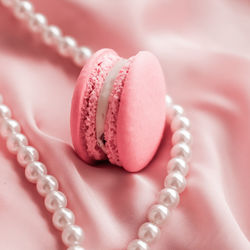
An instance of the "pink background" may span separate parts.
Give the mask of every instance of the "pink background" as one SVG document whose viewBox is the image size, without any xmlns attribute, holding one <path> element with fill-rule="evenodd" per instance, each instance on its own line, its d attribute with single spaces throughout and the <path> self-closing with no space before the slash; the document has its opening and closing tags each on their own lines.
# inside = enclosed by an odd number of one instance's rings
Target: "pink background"
<svg viewBox="0 0 250 250">
<path fill-rule="evenodd" d="M 188 177 L 188 187 L 181 196 L 180 204 L 162 230 L 161 238 L 153 245 L 152 249 L 163 250 L 211 250 L 250 250 L 250 201 L 249 197 L 250 183 L 249 152 L 250 128 L 250 2 L 246 0 L 128 0 L 124 1 L 84 0 L 61 1 L 57 0 L 33 0 L 36 10 L 46 15 L 50 23 L 60 26 L 65 34 L 74 36 L 80 44 L 91 45 L 93 51 L 107 46 L 114 49 L 122 56 L 128 57 L 140 50 L 149 50 L 157 55 L 164 70 L 168 92 L 176 102 L 184 106 L 192 123 L 192 131 L 194 136 L 193 157 L 190 173 Z M 6 103 L 11 107 L 14 116 L 20 123 L 31 144 L 39 150 L 43 162 L 47 165 L 49 172 L 59 179 L 61 190 L 67 194 L 69 206 L 76 214 L 76 222 L 86 230 L 85 248 L 93 250 L 113 250 L 124 249 L 129 241 L 135 238 L 138 227 L 145 221 L 147 209 L 156 200 L 158 192 L 162 188 L 171 144 L 170 139 L 171 133 L 167 127 L 162 143 L 153 160 L 146 169 L 136 174 L 131 174 L 108 164 L 100 168 L 90 167 L 79 159 L 73 150 L 70 137 L 69 118 L 71 98 L 79 69 L 66 59 L 62 59 L 54 50 L 43 45 L 39 36 L 33 36 L 24 25 L 14 19 L 10 11 L 0 6 L 0 91 L 3 95 Z M 14 156 L 7 152 L 5 142 L 0 140 L 0 249 L 11 250 L 55 250 L 64 249 L 60 239 L 60 233 L 53 228 L 50 215 L 44 207 L 43 200 L 37 193 L 34 185 L 27 182 L 24 176 L 24 170 L 18 165 Z"/>
</svg>

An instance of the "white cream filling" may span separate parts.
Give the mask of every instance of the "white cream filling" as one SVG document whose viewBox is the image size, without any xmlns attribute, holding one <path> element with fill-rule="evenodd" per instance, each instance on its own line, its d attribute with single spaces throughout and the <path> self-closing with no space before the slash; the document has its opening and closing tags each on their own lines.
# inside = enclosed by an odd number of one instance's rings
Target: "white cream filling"
<svg viewBox="0 0 250 250">
<path fill-rule="evenodd" d="M 109 97 L 113 88 L 114 82 L 122 67 L 126 64 L 127 60 L 125 59 L 121 59 L 114 65 L 108 74 L 103 84 L 99 97 L 97 106 L 96 119 L 96 133 L 97 143 L 104 153 L 106 153 L 106 149 L 104 143 L 104 129 L 107 111 L 108 109 L 108 105 Z"/>
</svg>

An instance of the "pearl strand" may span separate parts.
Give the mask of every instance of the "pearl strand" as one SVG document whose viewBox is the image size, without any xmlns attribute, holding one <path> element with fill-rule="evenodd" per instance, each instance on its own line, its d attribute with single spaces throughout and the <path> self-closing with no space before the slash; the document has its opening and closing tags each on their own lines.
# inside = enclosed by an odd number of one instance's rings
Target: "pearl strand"
<svg viewBox="0 0 250 250">
<path fill-rule="evenodd" d="M 75 215 L 70 209 L 66 208 L 67 204 L 67 199 L 64 193 L 58 191 L 59 184 L 55 177 L 47 174 L 47 169 L 45 165 L 39 161 L 39 152 L 33 147 L 28 145 L 28 138 L 23 134 L 21 134 L 21 125 L 15 120 L 11 119 L 12 113 L 8 106 L 3 104 L 3 99 L 0 95 L 0 135 L 6 139 L 6 146 L 10 153 L 17 155 L 17 160 L 20 165 L 25 168 L 25 176 L 29 182 L 36 184 L 37 191 L 41 196 L 45 198 L 44 203 L 47 210 L 52 213 L 52 220 L 53 224 L 58 230 L 62 231 L 62 240 L 69 250 L 85 250 L 81 245 L 84 238 L 84 232 L 79 226 L 75 225 Z M 167 165 L 168 174 L 164 181 L 164 187 L 159 193 L 158 202 L 150 207 L 147 217 L 148 221 L 141 225 L 138 231 L 138 238 L 129 243 L 127 250 L 150 250 L 149 244 L 158 238 L 160 233 L 160 228 L 168 218 L 173 208 L 178 206 L 180 199 L 179 194 L 184 191 L 186 185 L 186 181 L 185 177 L 188 173 L 189 169 L 188 163 L 190 160 L 191 152 L 190 145 L 192 140 L 190 132 L 188 130 L 190 127 L 190 122 L 184 115 L 183 108 L 172 103 L 172 99 L 166 95 L 167 116 L 167 120 L 171 121 L 171 129 L 173 133 L 172 140 L 171 158 Z"/>
<path fill-rule="evenodd" d="M 75 224 L 75 215 L 70 209 L 66 208 L 67 204 L 67 199 L 65 194 L 58 190 L 59 186 L 58 181 L 55 177 L 47 174 L 47 168 L 43 163 L 39 161 L 39 152 L 33 147 L 28 145 L 28 140 L 26 136 L 21 133 L 21 125 L 15 120 L 11 119 L 12 113 L 9 107 L 3 104 L 3 98 L 0 94 L 0 134 L 6 141 L 6 146 L 10 153 L 17 155 L 17 161 L 25 170 L 25 176 L 28 181 L 35 184 L 37 191 L 44 199 L 44 204 L 47 210 L 52 213 L 52 222 L 55 228 L 61 231 L 61 237 L 63 242 L 67 248 L 67 250 L 85 250 L 81 245 L 84 239 L 84 232 L 82 228 Z"/>
<path fill-rule="evenodd" d="M 182 107 L 178 105 L 174 105 L 170 97 L 166 96 L 167 115 L 166 118 L 170 125 L 173 134 L 172 141 L 173 146 L 171 150 L 171 158 L 167 165 L 167 170 L 168 174 L 164 181 L 164 188 L 159 193 L 157 203 L 151 206 L 148 212 L 147 217 L 148 221 L 141 225 L 138 230 L 138 238 L 132 241 L 128 245 L 127 250 L 150 250 L 150 244 L 158 238 L 160 234 L 160 228 L 166 221 L 173 209 L 177 207 L 180 201 L 179 193 L 183 192 L 186 187 L 186 176 L 189 170 L 189 163 L 191 155 L 191 151 L 190 147 L 192 140 L 191 133 L 189 132 L 190 122 L 188 118 L 184 116 L 184 111 Z"/>
<path fill-rule="evenodd" d="M 61 31 L 59 27 L 52 25 L 48 25 L 47 18 L 43 15 L 39 13 L 34 13 L 34 8 L 31 2 L 27 1 L 19 0 L 0 0 L 0 2 L 6 7 L 11 8 L 13 13 L 16 18 L 23 21 L 27 23 L 29 28 L 32 32 L 40 34 L 45 44 L 49 46 L 55 47 L 58 53 L 62 56 L 71 58 L 76 65 L 82 67 L 86 61 L 92 54 L 91 50 L 85 46 L 78 46 L 76 40 L 69 36 L 63 36 Z"/>
<path fill-rule="evenodd" d="M 39 161 L 39 152 L 33 147 L 28 145 L 28 141 L 25 135 L 20 133 L 21 129 L 19 123 L 11 118 L 11 111 L 6 105 L 0 104 L 0 131 L 2 137 L 7 139 L 6 145 L 10 152 L 17 155 L 17 159 L 20 165 L 25 168 L 25 175 L 28 181 L 36 184 L 38 193 L 45 198 L 45 207 L 53 214 L 52 219 L 53 224 L 57 229 L 62 231 L 62 240 L 69 250 L 85 250 L 80 245 L 83 240 L 84 236 L 83 230 L 78 226 L 74 225 L 75 221 L 74 213 L 70 209 L 66 208 L 67 202 L 66 196 L 62 192 L 58 191 L 58 182 L 55 177 L 47 174 L 47 169 L 45 165 Z M 170 97 L 166 95 L 167 117 L 167 121 L 171 123 L 171 129 L 173 133 L 172 140 L 171 158 L 167 165 L 168 174 L 164 181 L 164 188 L 160 191 L 157 203 L 151 206 L 148 212 L 148 221 L 141 225 L 138 231 L 138 238 L 129 243 L 127 250 L 149 250 L 152 242 L 159 237 L 160 232 L 160 228 L 168 218 L 173 208 L 178 206 L 180 199 L 179 194 L 184 191 L 186 185 L 186 181 L 185 177 L 188 173 L 191 154 L 190 146 L 192 137 L 189 131 L 190 126 L 190 122 L 188 118 L 184 116 L 184 111 L 182 107 L 178 105 L 174 105 Z M 15 16 L 19 19 L 26 21 L 31 31 L 35 33 L 40 33 L 43 40 L 47 45 L 54 46 L 60 55 L 71 58 L 79 66 L 83 66 L 92 53 L 87 47 L 78 47 L 76 41 L 70 36 L 63 37 L 61 31 L 58 27 L 47 25 L 47 20 L 45 16 L 34 12 L 33 6 L 29 1 L 15 0 L 0 0 L 4 6 L 12 8 Z M 0 95 L 0 103 L 3 101 Z"/>
</svg>

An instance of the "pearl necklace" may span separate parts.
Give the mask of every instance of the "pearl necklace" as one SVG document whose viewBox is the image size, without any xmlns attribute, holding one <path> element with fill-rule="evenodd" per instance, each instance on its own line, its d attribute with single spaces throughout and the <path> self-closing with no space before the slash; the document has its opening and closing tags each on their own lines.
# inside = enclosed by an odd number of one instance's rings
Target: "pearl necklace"
<svg viewBox="0 0 250 250">
<path fill-rule="evenodd" d="M 6 145 L 8 149 L 12 154 L 16 154 L 18 163 L 25 169 L 25 176 L 29 182 L 36 184 L 36 188 L 38 192 L 44 199 L 44 203 L 47 210 L 52 213 L 52 220 L 53 224 L 58 230 L 62 231 L 62 240 L 68 250 L 84 250 L 82 243 L 84 239 L 84 232 L 82 228 L 75 224 L 75 214 L 67 207 L 67 199 L 64 193 L 58 190 L 59 186 L 57 179 L 53 176 L 48 174 L 47 167 L 41 162 L 39 162 L 39 154 L 36 148 L 29 145 L 27 137 L 21 133 L 21 126 L 16 120 L 12 119 L 12 113 L 9 107 L 3 104 L 3 98 L 0 94 L 0 134 L 6 141 Z M 166 99 L 166 107 L 167 111 L 166 120 L 170 125 L 173 134 L 172 141 L 171 158 L 167 165 L 167 170 L 168 174 L 164 181 L 164 187 L 159 193 L 157 202 L 149 208 L 147 215 L 147 221 L 138 228 L 138 238 L 130 242 L 126 249 L 129 250 L 149 250 L 151 243 L 160 235 L 160 228 L 169 216 L 173 208 L 177 207 L 180 200 L 179 194 L 184 191 L 186 184 L 186 176 L 189 170 L 189 163 L 191 155 L 191 151 L 190 146 L 192 137 L 189 131 L 190 125 L 189 119 L 184 115 L 184 111 L 182 107 L 174 104 L 171 98 L 167 94 Z M 77 66 L 83 66 L 85 62 L 92 54 L 91 50 L 84 46 L 79 47 L 74 38 L 67 36 L 62 36 L 61 30 L 55 26 L 48 25 L 46 17 L 39 13 L 35 13 L 33 6 L 29 1 L 15 0 L 0 0 L 3 5 L 12 9 L 15 16 L 19 19 L 27 22 L 31 31 L 35 33 L 39 33 L 46 44 L 55 47 L 60 55 L 71 58 Z"/>
</svg>

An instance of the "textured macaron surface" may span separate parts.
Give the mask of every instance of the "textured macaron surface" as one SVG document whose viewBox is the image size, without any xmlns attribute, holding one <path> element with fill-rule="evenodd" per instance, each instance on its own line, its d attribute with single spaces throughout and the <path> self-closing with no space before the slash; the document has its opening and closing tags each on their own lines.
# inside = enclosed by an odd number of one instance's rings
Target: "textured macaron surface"
<svg viewBox="0 0 250 250">
<path fill-rule="evenodd" d="M 104 153 L 97 144 L 96 131 L 96 118 L 98 99 L 104 82 L 107 76 L 114 64 L 118 59 L 118 57 L 111 53 L 107 53 L 98 58 L 96 62 L 96 67 L 94 67 L 92 71 L 88 80 L 87 87 L 83 99 L 82 122 L 81 126 L 83 131 L 85 131 L 85 136 L 88 155 L 92 158 L 96 160 L 102 160 L 106 158 Z"/>
<path fill-rule="evenodd" d="M 107 158 L 103 151 L 98 147 L 96 137 L 96 115 L 97 103 L 101 88 L 104 81 L 110 69 L 119 58 L 117 54 L 112 50 L 108 49 L 104 49 L 95 53 L 87 63 L 82 70 L 78 78 L 76 87 L 73 95 L 71 109 L 71 129 L 72 141 L 75 149 L 79 156 L 84 160 L 89 163 L 94 163 L 95 160 L 102 160 Z"/>
<path fill-rule="evenodd" d="M 105 135 L 106 145 L 105 143 L 106 153 L 108 158 L 111 163 L 116 165 L 121 166 L 122 164 L 119 159 L 119 154 L 117 146 L 117 119 L 119 111 L 120 101 L 122 92 L 127 74 L 129 70 L 130 65 L 133 58 L 130 58 L 125 62 L 123 67 L 120 70 L 115 80 L 112 91 L 109 98 L 108 106 L 108 110 L 106 115 L 105 130 Z"/>
</svg>

